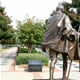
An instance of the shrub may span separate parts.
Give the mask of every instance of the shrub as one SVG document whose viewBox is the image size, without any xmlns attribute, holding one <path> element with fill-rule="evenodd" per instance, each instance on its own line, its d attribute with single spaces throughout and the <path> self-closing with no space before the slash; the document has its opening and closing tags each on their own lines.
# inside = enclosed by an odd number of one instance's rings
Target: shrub
<svg viewBox="0 0 80 80">
<path fill-rule="evenodd" d="M 28 49 L 26 48 L 20 48 L 19 46 L 18 51 L 18 53 L 28 53 Z"/>
<path fill-rule="evenodd" d="M 48 58 L 45 56 L 41 54 L 32 54 L 28 53 L 30 54 L 19 53 L 19 54 L 16 58 L 16 63 L 17 65 L 24 64 L 28 64 L 28 60 L 41 60 L 43 65 L 46 65 L 47 67 L 48 63 Z"/>
<path fill-rule="evenodd" d="M 39 53 L 34 49 L 32 49 L 31 53 Z"/>
<path fill-rule="evenodd" d="M 20 48 L 20 46 L 18 49 L 18 53 L 28 53 L 28 49 L 26 48 Z M 34 49 L 33 50 L 32 48 L 31 53 L 39 53 Z"/>
</svg>

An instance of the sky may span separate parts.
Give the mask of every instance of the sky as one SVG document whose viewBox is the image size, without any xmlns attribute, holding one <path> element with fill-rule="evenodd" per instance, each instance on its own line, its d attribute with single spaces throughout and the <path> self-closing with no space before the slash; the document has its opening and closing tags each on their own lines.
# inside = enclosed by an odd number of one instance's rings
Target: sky
<svg viewBox="0 0 80 80">
<path fill-rule="evenodd" d="M 71 3 L 71 0 L 0 0 L 2 6 L 5 7 L 5 11 L 10 18 L 11 18 L 12 22 L 12 24 L 14 27 L 15 29 L 16 24 L 16 20 L 18 20 L 23 21 L 27 15 L 31 18 L 34 16 L 38 19 L 43 20 L 47 19 L 47 17 L 48 19 L 53 10 L 55 10 L 59 2 L 66 1 L 70 3 Z"/>
</svg>

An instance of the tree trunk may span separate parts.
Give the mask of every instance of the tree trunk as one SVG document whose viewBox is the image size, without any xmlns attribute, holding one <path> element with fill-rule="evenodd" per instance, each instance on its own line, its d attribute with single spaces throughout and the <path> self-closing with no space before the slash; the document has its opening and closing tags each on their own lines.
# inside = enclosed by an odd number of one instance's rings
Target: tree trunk
<svg viewBox="0 0 80 80">
<path fill-rule="evenodd" d="M 31 53 L 32 49 L 32 44 L 28 44 L 28 53 Z"/>
</svg>

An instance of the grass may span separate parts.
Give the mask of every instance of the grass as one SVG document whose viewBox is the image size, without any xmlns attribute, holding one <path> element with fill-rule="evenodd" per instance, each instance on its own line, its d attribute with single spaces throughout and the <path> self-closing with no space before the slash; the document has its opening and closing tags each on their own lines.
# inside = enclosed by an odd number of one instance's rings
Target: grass
<svg viewBox="0 0 80 80">
<path fill-rule="evenodd" d="M 5 49 L 0 49 L 0 54 L 7 50 L 9 48 L 3 48 Z"/>
<path fill-rule="evenodd" d="M 5 51 L 5 49 L 0 49 L 0 54 L 4 52 L 2 51 Z"/>
<path fill-rule="evenodd" d="M 24 64 L 28 64 L 28 60 L 41 60 L 43 65 L 48 66 L 48 58 L 45 56 L 41 54 L 37 53 L 31 54 L 33 53 L 19 53 L 17 57 L 16 58 L 16 63 L 17 65 Z"/>
</svg>

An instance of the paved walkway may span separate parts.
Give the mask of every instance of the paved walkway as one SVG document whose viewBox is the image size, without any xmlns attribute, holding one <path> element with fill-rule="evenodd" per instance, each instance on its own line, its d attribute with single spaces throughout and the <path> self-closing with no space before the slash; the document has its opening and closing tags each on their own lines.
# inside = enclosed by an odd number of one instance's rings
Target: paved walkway
<svg viewBox="0 0 80 80">
<path fill-rule="evenodd" d="M 0 72 L 0 80 L 49 80 L 49 72 Z M 80 80 L 80 73 L 78 72 L 71 72 L 70 75 L 69 80 Z M 62 72 L 55 72 L 54 75 L 55 80 L 62 80 Z"/>
<path fill-rule="evenodd" d="M 19 66 L 15 65 L 15 60 L 17 48 L 16 47 L 12 47 L 14 48 L 11 48 L 7 50 L 6 51 L 6 52 L 0 55 L 0 80 L 49 80 L 49 67 L 44 66 L 42 72 L 28 72 L 28 68 L 27 65 L 21 66 Z M 80 80 L 80 72 L 78 72 L 79 70 L 79 64 L 75 62 L 72 63 L 71 71 L 69 79 L 72 80 Z M 62 80 L 62 60 L 63 59 L 59 58 L 56 65 L 54 76 L 55 80 Z M 14 71 L 13 67 L 14 69 L 14 64 L 15 66 L 15 71 Z M 70 62 L 69 60 L 68 63 Z"/>
<path fill-rule="evenodd" d="M 6 50 L 1 54 L 0 55 L 0 71 L 12 71 L 13 66 L 11 65 L 15 65 L 15 61 L 17 49 L 17 47 L 14 47 Z"/>
<path fill-rule="evenodd" d="M 20 66 L 16 66 L 16 70 L 15 68 L 16 72 L 14 73 L 15 72 L 11 73 L 16 75 L 13 76 L 17 75 L 17 79 L 22 80 L 23 77 L 23 80 L 49 80 L 49 67 L 43 66 L 42 72 L 28 72 L 28 68 L 27 65 L 22 65 Z M 74 62 L 73 61 L 70 74 L 69 79 L 70 80 L 80 80 L 80 75 L 79 68 L 77 67 L 79 67 L 78 63 Z M 58 59 L 55 70 L 54 75 L 55 80 L 62 80 L 62 73 L 63 75 L 62 70 L 62 61 L 59 61 Z M 22 75 L 20 77 L 20 79 L 18 75 Z M 69 60 L 68 63 L 70 63 Z M 68 64 L 68 66 L 69 66 L 69 65 Z M 9 73 L 8 72 L 8 74 L 9 74 Z"/>
</svg>

